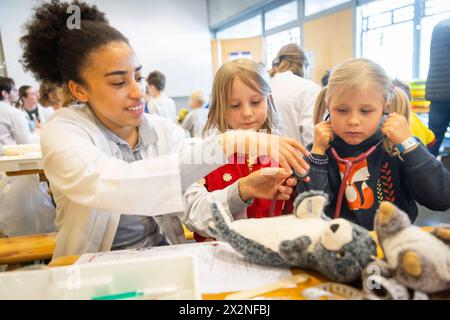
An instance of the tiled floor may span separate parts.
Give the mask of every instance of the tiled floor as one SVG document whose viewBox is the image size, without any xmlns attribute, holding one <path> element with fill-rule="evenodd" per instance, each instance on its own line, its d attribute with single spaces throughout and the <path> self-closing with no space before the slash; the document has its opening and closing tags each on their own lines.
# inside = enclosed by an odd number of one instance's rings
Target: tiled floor
<svg viewBox="0 0 450 320">
<path fill-rule="evenodd" d="M 446 223 L 446 224 L 450 224 L 450 210 L 443 212 L 432 211 L 422 206 L 418 205 L 419 209 L 419 213 L 418 217 L 414 223 L 414 225 L 421 226 L 429 226 Z"/>
</svg>

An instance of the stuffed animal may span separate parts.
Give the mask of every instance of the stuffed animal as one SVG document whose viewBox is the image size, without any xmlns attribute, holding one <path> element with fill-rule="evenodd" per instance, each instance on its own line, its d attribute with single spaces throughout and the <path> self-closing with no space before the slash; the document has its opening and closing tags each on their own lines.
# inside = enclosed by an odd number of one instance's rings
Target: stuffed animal
<svg viewBox="0 0 450 320">
<path fill-rule="evenodd" d="M 382 202 L 375 217 L 375 231 L 384 254 L 384 260 L 376 262 L 383 276 L 391 276 L 399 283 L 406 286 L 411 289 L 429 293 L 433 293 L 450 289 L 450 225 L 444 226 L 444 225 L 434 228 L 431 233 L 412 225 L 407 214 L 399 209 L 394 204 L 387 202 Z"/>
<path fill-rule="evenodd" d="M 352 282 L 359 279 L 364 268 L 376 255 L 376 246 L 368 231 L 361 227 L 343 219 L 332 220 L 325 216 L 323 209 L 327 203 L 327 195 L 319 191 L 309 191 L 299 195 L 294 204 L 295 210 L 294 214 L 268 218 L 238 220 L 231 222 L 228 214 L 220 203 L 213 203 L 213 211 L 214 225 L 210 225 L 210 231 L 217 239 L 226 241 L 236 250 L 252 261 L 264 265 L 286 267 L 296 267 L 318 271 L 331 280 L 339 282 Z"/>
</svg>

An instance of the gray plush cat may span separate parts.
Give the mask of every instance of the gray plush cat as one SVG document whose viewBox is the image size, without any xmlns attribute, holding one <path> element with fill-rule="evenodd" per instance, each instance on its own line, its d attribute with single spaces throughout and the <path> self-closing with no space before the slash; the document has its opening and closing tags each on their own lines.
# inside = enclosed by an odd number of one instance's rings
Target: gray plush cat
<svg viewBox="0 0 450 320">
<path fill-rule="evenodd" d="M 229 221 L 229 216 L 220 203 L 213 203 L 213 209 L 214 225 L 210 226 L 210 231 L 217 239 L 226 241 L 236 250 L 252 261 L 264 265 L 286 267 L 295 267 L 314 270 L 320 272 L 330 280 L 340 282 L 352 282 L 361 278 L 361 272 L 376 254 L 376 246 L 368 231 L 361 227 L 343 219 L 331 220 L 324 215 L 323 209 L 327 203 L 327 196 L 321 191 L 309 191 L 299 195 L 294 203 L 295 209 L 295 214 L 270 218 L 250 219 L 238 220 L 233 222 Z"/>
<path fill-rule="evenodd" d="M 388 202 L 382 202 L 375 217 L 375 230 L 385 257 L 383 260 L 378 260 L 371 265 L 372 269 L 374 265 L 378 266 L 383 276 L 388 277 L 392 277 L 398 282 L 412 289 L 430 293 L 437 292 L 450 289 L 450 225 L 444 225 L 436 227 L 431 232 L 427 232 L 415 226 L 411 225 L 408 215 L 393 204 Z"/>
</svg>

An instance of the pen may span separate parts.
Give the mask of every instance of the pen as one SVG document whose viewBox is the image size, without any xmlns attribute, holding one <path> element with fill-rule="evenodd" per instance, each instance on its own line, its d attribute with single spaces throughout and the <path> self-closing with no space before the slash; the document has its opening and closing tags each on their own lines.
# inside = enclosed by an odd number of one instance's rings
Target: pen
<svg viewBox="0 0 450 320">
<path fill-rule="evenodd" d="M 151 296 L 156 298 L 159 296 L 165 295 L 176 292 L 178 288 L 174 286 L 174 287 L 151 288 L 142 290 L 131 291 L 127 292 L 123 292 L 115 294 L 106 295 L 93 297 L 92 300 L 117 300 L 130 299 L 140 297 Z"/>
</svg>

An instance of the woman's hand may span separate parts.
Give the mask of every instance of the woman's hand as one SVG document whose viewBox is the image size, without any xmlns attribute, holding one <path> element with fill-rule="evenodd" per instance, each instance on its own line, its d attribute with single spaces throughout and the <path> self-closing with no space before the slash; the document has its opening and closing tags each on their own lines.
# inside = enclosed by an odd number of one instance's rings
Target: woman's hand
<svg viewBox="0 0 450 320">
<path fill-rule="evenodd" d="M 320 123 L 319 123 L 314 126 L 314 137 L 313 146 L 311 152 L 314 154 L 325 155 L 326 150 L 330 147 L 330 143 L 334 136 L 334 133 L 331 125 L 331 121 L 325 121 Z"/>
<path fill-rule="evenodd" d="M 412 136 L 408 121 L 407 121 L 406 117 L 394 112 L 391 112 L 383 124 L 381 130 L 384 135 L 391 141 L 395 144 L 399 144 Z"/>
<path fill-rule="evenodd" d="M 293 139 L 252 131 L 237 130 L 233 131 L 229 131 L 221 135 L 222 146 L 227 157 L 231 156 L 237 152 L 249 155 L 250 157 L 269 156 L 274 160 L 274 167 L 281 166 L 286 172 L 287 176 L 291 175 L 293 169 L 302 175 L 306 175 L 309 170 L 309 166 L 303 157 L 309 154 L 308 150 L 301 144 L 297 141 Z"/>
<path fill-rule="evenodd" d="M 239 192 L 243 201 L 247 201 L 252 198 L 284 200 L 289 200 L 297 183 L 297 180 L 289 175 L 283 168 L 263 168 L 253 172 L 247 176 L 239 179 L 238 184 Z"/>
</svg>

